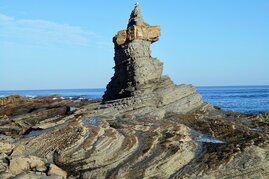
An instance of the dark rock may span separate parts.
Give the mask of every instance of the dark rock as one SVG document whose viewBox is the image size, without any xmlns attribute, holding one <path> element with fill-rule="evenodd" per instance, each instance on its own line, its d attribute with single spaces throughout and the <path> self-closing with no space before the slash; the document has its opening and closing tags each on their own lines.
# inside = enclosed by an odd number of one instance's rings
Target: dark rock
<svg viewBox="0 0 269 179">
<path fill-rule="evenodd" d="M 167 111 L 187 112 L 201 105 L 202 103 L 200 95 L 196 93 L 195 88 L 190 85 L 175 85 L 168 76 L 162 76 L 163 64 L 156 58 L 151 57 L 150 44 L 157 41 L 160 34 L 160 26 L 150 26 L 144 22 L 138 5 L 137 4 L 131 14 L 128 25 L 127 30 L 119 31 L 117 35 L 113 39 L 115 47 L 115 55 L 114 59 L 115 63 L 115 71 L 114 75 L 111 79 L 103 96 L 103 103 L 112 103 L 109 101 L 116 100 L 118 106 L 124 103 L 129 103 L 128 106 L 134 105 L 133 101 L 137 101 L 141 100 L 141 104 L 145 106 L 154 106 L 159 108 L 163 108 Z M 145 102 L 144 98 L 148 98 Z M 127 99 L 124 101 L 119 99 Z"/>
</svg>

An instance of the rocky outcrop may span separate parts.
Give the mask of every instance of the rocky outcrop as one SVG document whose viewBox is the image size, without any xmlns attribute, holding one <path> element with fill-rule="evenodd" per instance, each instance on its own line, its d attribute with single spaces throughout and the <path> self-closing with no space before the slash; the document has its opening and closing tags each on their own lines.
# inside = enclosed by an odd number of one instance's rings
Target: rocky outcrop
<svg viewBox="0 0 269 179">
<path fill-rule="evenodd" d="M 76 101 L 54 96 L 32 98 L 22 97 L 14 97 L 0 98 L 4 102 L 0 109 L 0 178 L 6 179 L 13 178 L 46 178 L 50 179 L 101 178 L 188 178 L 198 179 L 221 178 L 268 178 L 269 174 L 269 113 L 253 114 L 244 114 L 222 110 L 209 104 L 203 103 L 192 85 L 176 85 L 167 77 L 161 75 L 162 65 L 159 61 L 150 57 L 149 44 L 157 40 L 158 32 L 148 35 L 154 28 L 144 22 L 137 5 L 131 15 L 125 37 L 119 34 L 114 38 L 116 51 L 116 65 L 115 74 L 108 86 L 103 101 Z M 145 27 L 145 34 L 140 36 L 133 35 Z M 127 60 L 125 64 L 121 64 L 123 59 Z M 129 54 L 131 58 L 124 58 Z M 117 38 L 122 39 L 117 42 Z M 115 80 L 119 80 L 118 85 Z"/>
<path fill-rule="evenodd" d="M 115 73 L 107 87 L 107 89 L 103 97 L 103 103 L 110 103 L 113 101 L 118 104 L 122 101 L 121 99 L 125 98 L 126 100 L 130 99 L 134 99 L 134 101 L 140 101 L 143 103 L 142 99 L 148 96 L 151 96 L 149 100 L 145 103 L 148 106 L 154 106 L 158 108 L 162 108 L 169 111 L 183 112 L 187 112 L 197 107 L 202 104 L 200 95 L 196 93 L 195 88 L 190 85 L 175 85 L 168 76 L 162 76 L 163 64 L 156 58 L 151 57 L 150 44 L 157 41 L 160 35 L 160 26 L 150 26 L 144 22 L 139 6 L 137 4 L 131 14 L 127 28 L 127 30 L 120 30 L 113 39 L 115 47 L 115 55 L 114 59 L 115 63 Z M 130 104 L 132 107 L 132 103 L 130 100 Z"/>
<path fill-rule="evenodd" d="M 139 26 L 135 25 L 131 27 L 130 26 L 127 30 L 123 30 L 119 31 L 115 37 L 115 41 L 117 45 L 122 45 L 126 43 L 130 42 L 134 40 L 141 40 L 157 41 L 157 40 L 160 35 L 160 27 L 158 26 Z"/>
<path fill-rule="evenodd" d="M 9 165 L 7 171 L 4 173 L 2 173 L 1 178 L 5 179 L 12 178 L 25 179 L 34 178 L 38 179 L 41 178 L 54 179 L 52 178 L 59 179 L 66 179 L 67 173 L 56 165 L 52 164 L 49 165 L 46 160 L 35 156 L 12 156 L 14 157 L 10 158 Z"/>
<path fill-rule="evenodd" d="M 19 134 L 6 133 L 1 136 L 0 178 L 35 178 L 114 178 L 228 178 L 242 178 L 253 177 L 260 178 L 268 176 L 269 166 L 268 150 L 269 138 L 269 113 L 246 115 L 227 111 L 223 111 L 208 104 L 204 104 L 198 109 L 185 114 L 170 112 L 150 107 L 142 107 L 138 109 L 129 111 L 116 109 L 109 107 L 102 109 L 100 103 L 90 103 L 74 112 L 67 114 L 56 120 L 49 117 L 41 120 L 33 126 L 29 133 Z M 14 121 L 10 120 L 1 128 L 9 126 Z M 27 121 L 27 114 L 19 114 L 25 116 L 22 120 Z"/>
<path fill-rule="evenodd" d="M 60 176 L 64 179 L 66 179 L 67 175 L 67 172 L 63 170 L 54 164 L 50 164 L 49 169 L 47 174 L 49 175 L 47 176 Z"/>
<path fill-rule="evenodd" d="M 24 97 L 20 96 L 7 96 L 9 97 L 4 97 L 0 98 L 0 106 L 2 106 L 13 103 L 17 103 L 25 99 Z"/>
<path fill-rule="evenodd" d="M 25 134 L 31 132 L 32 130 L 36 130 L 44 128 L 56 124 L 64 117 L 69 114 L 74 112 L 74 109 L 79 109 L 77 108 L 93 103 L 90 101 L 86 101 L 76 102 L 71 100 L 63 99 L 58 96 L 52 95 L 54 96 L 32 98 L 20 97 L 6 97 L 0 98 L 0 100 L 5 101 L 11 101 L 5 104 L 7 105 L 0 106 L 0 134 L 10 135 L 12 136 Z"/>
</svg>

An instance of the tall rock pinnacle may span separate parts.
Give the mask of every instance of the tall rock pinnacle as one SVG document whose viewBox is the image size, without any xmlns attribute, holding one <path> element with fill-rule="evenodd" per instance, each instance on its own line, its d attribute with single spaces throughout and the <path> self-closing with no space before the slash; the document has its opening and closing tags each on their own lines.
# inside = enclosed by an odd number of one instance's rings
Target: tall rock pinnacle
<svg viewBox="0 0 269 179">
<path fill-rule="evenodd" d="M 130 16 L 129 22 L 126 30 L 121 30 L 114 36 L 113 40 L 115 52 L 114 60 L 115 62 L 115 72 L 109 83 L 103 96 L 103 103 L 105 103 L 118 100 L 118 103 L 121 99 L 128 100 L 141 101 L 141 104 L 159 107 L 163 107 L 171 109 L 184 109 L 189 110 L 201 104 L 201 97 L 195 92 L 195 88 L 190 85 L 175 85 L 168 76 L 162 76 L 163 64 L 156 58 L 151 57 L 150 45 L 158 40 L 160 35 L 160 26 L 151 26 L 144 22 L 139 5 L 136 4 Z M 147 98 L 148 100 L 143 100 Z"/>
<path fill-rule="evenodd" d="M 141 15 L 141 11 L 140 8 L 138 4 L 136 4 L 134 9 L 131 13 L 129 21 L 127 28 L 128 28 L 135 25 L 139 26 L 144 25 L 145 25 L 142 14 Z"/>
</svg>

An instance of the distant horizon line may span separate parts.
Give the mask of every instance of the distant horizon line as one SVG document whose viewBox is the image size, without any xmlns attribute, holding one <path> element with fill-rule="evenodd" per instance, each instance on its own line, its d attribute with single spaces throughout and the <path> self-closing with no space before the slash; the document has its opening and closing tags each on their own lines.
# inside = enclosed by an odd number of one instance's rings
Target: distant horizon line
<svg viewBox="0 0 269 179">
<path fill-rule="evenodd" d="M 95 87 L 93 88 L 66 88 L 50 89 L 18 89 L 2 90 L 0 88 L 0 91 L 39 91 L 56 90 L 86 90 L 90 89 L 94 90 L 101 89 L 107 89 L 104 87 Z M 203 87 L 256 87 L 254 86 L 259 87 L 269 86 L 269 84 L 266 85 L 196 85 L 198 86 L 194 85 L 192 85 L 198 88 Z M 181 85 L 180 83 L 179 85 Z"/>
</svg>

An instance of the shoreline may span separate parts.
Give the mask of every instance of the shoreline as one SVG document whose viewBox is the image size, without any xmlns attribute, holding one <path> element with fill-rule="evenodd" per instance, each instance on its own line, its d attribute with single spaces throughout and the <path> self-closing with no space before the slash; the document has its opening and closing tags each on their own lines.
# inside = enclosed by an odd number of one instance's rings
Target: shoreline
<svg viewBox="0 0 269 179">
<path fill-rule="evenodd" d="M 236 112 L 251 113 L 258 113 L 265 112 L 269 111 L 269 87 L 256 86 L 255 88 L 251 88 L 239 87 L 241 88 L 217 87 L 218 88 L 211 87 L 197 88 L 198 93 L 202 95 L 204 101 L 220 107 L 226 110 L 231 110 Z M 18 95 L 29 97 L 40 97 L 49 96 L 55 94 L 61 95 L 62 98 L 69 99 L 76 99 L 78 98 L 91 100 L 94 99 L 101 99 L 105 89 L 88 89 L 90 90 L 82 89 L 77 89 L 74 91 L 71 89 L 68 90 L 37 90 L 23 91 L 25 90 L 17 91 L 12 92 L 8 91 L 4 93 L 0 91 L 0 98 L 2 97 Z"/>
<path fill-rule="evenodd" d="M 108 175 L 122 176 L 125 170 L 128 174 L 134 172 L 136 177 L 140 177 L 140 172 L 135 166 L 151 171 L 152 175 L 164 178 L 171 176 L 179 177 L 188 176 L 202 176 L 203 172 L 215 177 L 226 176 L 227 171 L 232 176 L 239 176 L 258 175 L 260 171 L 264 171 L 263 176 L 267 175 L 266 171 L 269 171 L 268 156 L 262 154 L 268 153 L 269 139 L 269 113 L 257 114 L 245 114 L 223 110 L 206 103 L 192 111 L 185 114 L 167 112 L 163 114 L 161 109 L 149 108 L 136 109 L 130 110 L 111 105 L 111 106 L 102 105 L 99 101 L 83 101 L 75 102 L 69 99 L 61 99 L 59 95 L 33 98 L 25 97 L 16 97 L 0 107 L 0 153 L 5 156 L 0 161 L 0 168 L 7 168 L 0 176 L 4 178 L 20 175 L 43 175 L 50 176 L 59 175 L 63 177 L 79 178 L 86 175 L 104 177 Z M 238 164 L 237 162 L 249 161 L 247 168 Z M 158 166 L 171 169 L 159 172 Z M 121 169 L 116 175 L 110 172 L 119 168 Z M 56 173 L 51 172 L 53 168 L 57 168 Z M 111 168 L 107 169 L 107 160 Z M 162 155 L 162 160 L 158 159 Z M 5 163 L 6 159 L 10 162 Z"/>
</svg>

